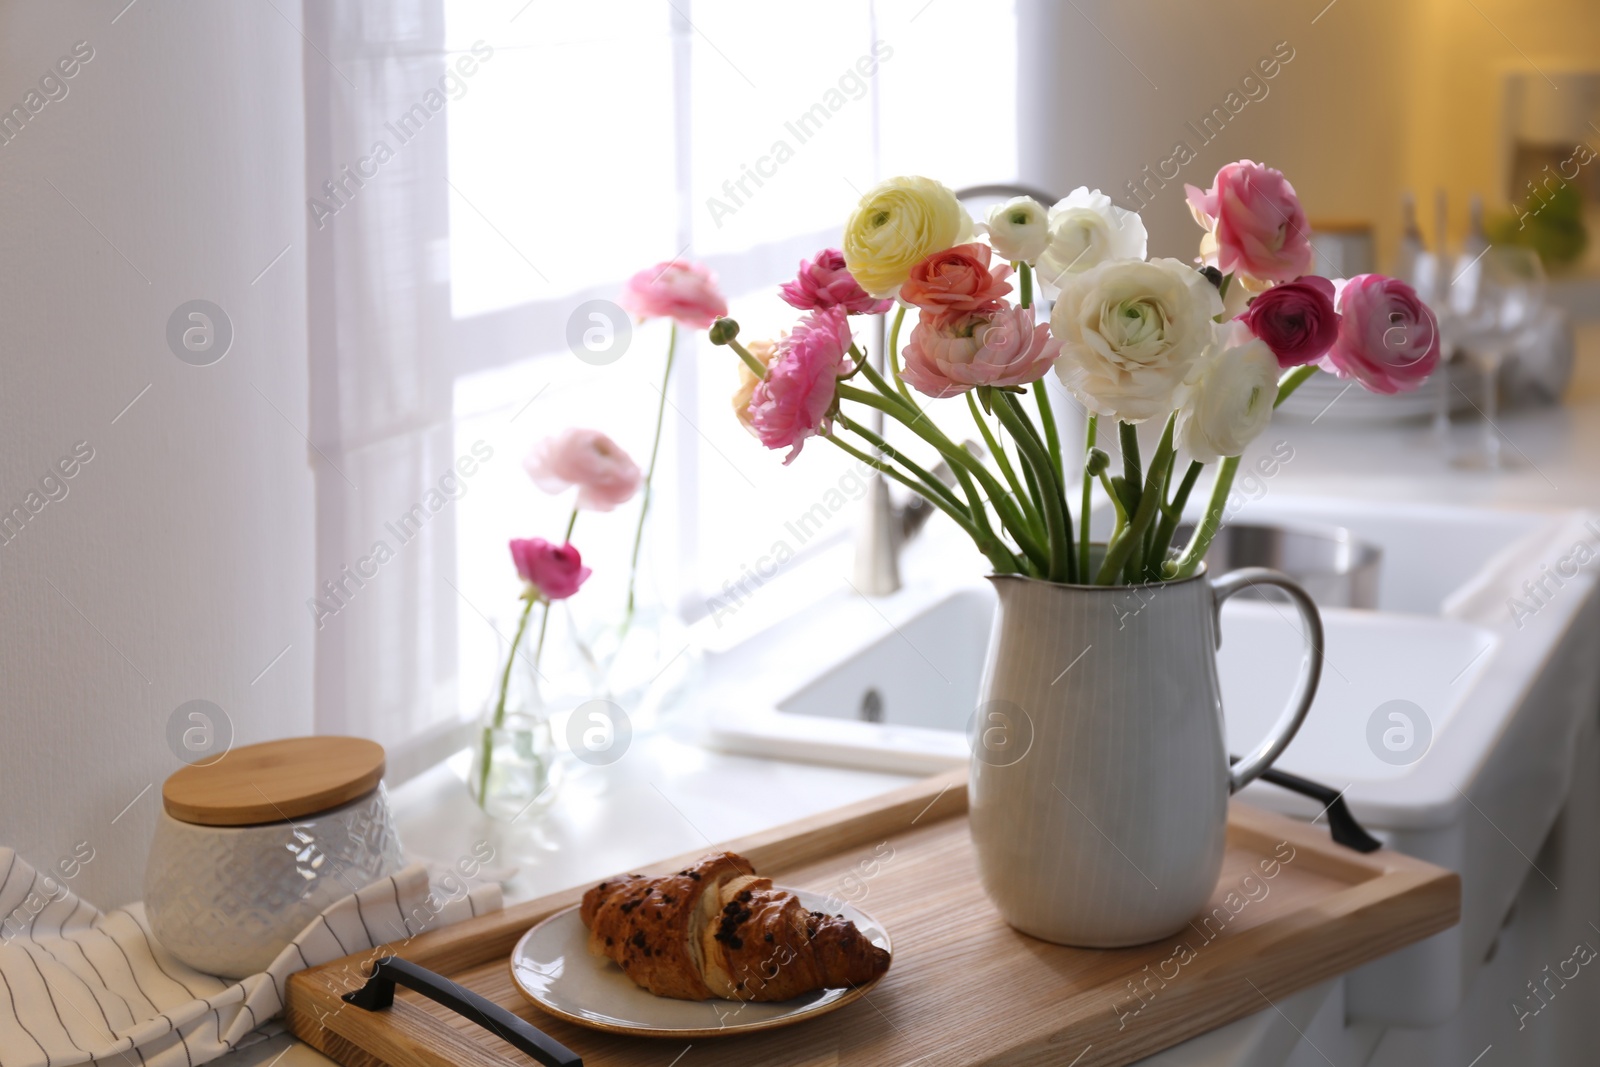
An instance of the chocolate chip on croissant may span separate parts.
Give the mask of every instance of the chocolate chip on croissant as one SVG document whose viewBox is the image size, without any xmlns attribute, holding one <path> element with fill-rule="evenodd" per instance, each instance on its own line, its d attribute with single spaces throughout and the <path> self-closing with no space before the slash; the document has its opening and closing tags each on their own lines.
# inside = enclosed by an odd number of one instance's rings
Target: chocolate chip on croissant
<svg viewBox="0 0 1600 1067">
<path fill-rule="evenodd" d="M 764 1002 L 786 1000 L 813 990 L 859 985 L 876 979 L 888 970 L 890 953 L 872 944 L 849 920 L 806 910 L 794 893 L 774 887 L 741 856 L 725 852 L 708 855 L 692 867 L 661 877 L 630 875 L 605 881 L 585 892 L 580 915 L 589 932 L 588 951 L 615 961 L 636 984 L 657 995 L 689 1000 L 723 999 Z"/>
</svg>

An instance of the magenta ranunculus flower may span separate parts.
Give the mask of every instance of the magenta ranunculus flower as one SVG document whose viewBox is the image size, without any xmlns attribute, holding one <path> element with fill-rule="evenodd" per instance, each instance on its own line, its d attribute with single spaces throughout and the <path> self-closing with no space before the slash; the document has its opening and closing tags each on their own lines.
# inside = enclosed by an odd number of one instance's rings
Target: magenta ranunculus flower
<svg viewBox="0 0 1600 1067">
<path fill-rule="evenodd" d="M 1252 334 L 1267 345 L 1283 369 L 1314 362 L 1325 354 L 1338 335 L 1339 317 L 1334 308 L 1335 286 L 1330 280 L 1317 276 L 1304 276 L 1294 281 L 1274 286 L 1254 298 L 1247 309 L 1238 319 L 1246 324 Z"/>
<path fill-rule="evenodd" d="M 1035 324 L 1033 309 L 1007 305 L 997 310 L 945 316 L 923 310 L 903 352 L 902 378 L 917 390 L 935 398 L 952 397 L 979 385 L 1018 386 L 1035 382 L 1047 372 L 1060 354 L 1061 342 L 1051 336 L 1048 324 Z"/>
<path fill-rule="evenodd" d="M 1343 378 L 1356 380 L 1371 391 L 1390 394 L 1416 389 L 1437 367 L 1442 347 L 1437 319 L 1411 286 L 1397 279 L 1369 273 L 1341 282 L 1336 303 L 1341 316 L 1336 340 L 1319 365 Z"/>
<path fill-rule="evenodd" d="M 593 429 L 568 428 L 541 440 L 524 460 L 524 469 L 539 488 L 549 493 L 559 493 L 574 485 L 579 488 L 577 506 L 590 511 L 609 511 L 632 498 L 642 482 L 642 473 L 631 457 L 604 433 Z"/>
<path fill-rule="evenodd" d="M 576 593 L 593 571 L 583 565 L 579 551 L 570 544 L 556 545 L 542 538 L 512 539 L 508 545 L 519 576 L 549 601 L 565 599 Z"/>
<path fill-rule="evenodd" d="M 802 260 L 796 279 L 780 286 L 780 294 L 787 303 L 800 310 L 821 310 L 841 305 L 851 314 L 879 314 L 887 311 L 894 304 L 891 299 L 876 300 L 865 292 L 846 268 L 842 251 L 830 248 L 818 252 L 812 260 Z"/>
<path fill-rule="evenodd" d="M 622 307 L 642 319 L 658 317 L 669 318 L 692 328 L 705 329 L 716 319 L 727 314 L 728 308 L 711 271 L 702 264 L 670 259 L 639 272 L 628 280 L 619 298 Z"/>
<path fill-rule="evenodd" d="M 1185 185 L 1190 211 L 1208 235 L 1201 245 L 1202 258 L 1215 258 L 1217 267 L 1225 273 L 1241 273 L 1255 279 L 1288 282 L 1307 272 L 1311 264 L 1310 227 L 1294 189 L 1281 172 L 1247 159 L 1222 166 L 1208 191 Z"/>
<path fill-rule="evenodd" d="M 837 305 L 807 314 L 790 334 L 783 338 L 763 380 L 756 385 L 748 407 L 750 425 L 763 444 L 770 449 L 790 447 L 786 465 L 798 455 L 805 439 L 827 430 L 825 425 L 834 403 L 838 378 L 853 369 L 848 355 L 852 339 L 844 306 Z"/>
</svg>

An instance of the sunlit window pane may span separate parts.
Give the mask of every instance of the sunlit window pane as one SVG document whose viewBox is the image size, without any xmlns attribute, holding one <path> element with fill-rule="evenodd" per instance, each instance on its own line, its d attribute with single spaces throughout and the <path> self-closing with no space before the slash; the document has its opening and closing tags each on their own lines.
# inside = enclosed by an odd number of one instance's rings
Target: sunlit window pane
<svg viewBox="0 0 1600 1067">
<path fill-rule="evenodd" d="M 452 313 L 459 318 L 531 301 L 556 298 L 625 275 L 630 265 L 666 259 L 676 251 L 672 69 L 667 7 L 651 0 L 599 0 L 569 7 L 544 5 L 524 16 L 530 34 L 518 37 L 520 20 L 506 28 L 503 13 L 487 27 L 477 25 L 485 5 L 453 0 L 445 4 L 451 45 L 466 48 L 482 37 L 494 51 L 469 82 L 469 91 L 449 105 L 450 253 Z"/>
<path fill-rule="evenodd" d="M 838 225 L 873 178 L 872 133 L 872 82 L 879 64 L 872 53 L 868 5 L 857 0 L 821 0 L 801 6 L 752 4 L 738 0 L 702 0 L 693 6 L 691 78 L 692 196 L 695 249 L 702 254 L 736 251 L 803 232 Z"/>
</svg>

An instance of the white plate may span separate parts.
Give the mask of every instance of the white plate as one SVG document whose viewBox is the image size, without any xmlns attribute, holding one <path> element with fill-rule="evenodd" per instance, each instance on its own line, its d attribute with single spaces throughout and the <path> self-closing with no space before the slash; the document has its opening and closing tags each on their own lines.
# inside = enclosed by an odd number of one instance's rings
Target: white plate
<svg viewBox="0 0 1600 1067">
<path fill-rule="evenodd" d="M 678 1038 L 705 1037 L 775 1028 L 812 1018 L 843 1007 L 867 993 L 878 980 L 857 987 L 819 990 L 779 1003 L 746 1003 L 717 999 L 696 1002 L 657 996 L 635 985 L 614 962 L 587 952 L 587 930 L 581 919 L 578 905 L 552 915 L 525 933 L 510 955 L 510 972 L 520 991 L 542 1010 L 577 1024 L 614 1033 Z M 889 936 L 880 923 L 853 907 L 812 892 L 790 889 L 808 911 L 825 911 L 848 918 L 871 943 L 892 953 Z"/>
</svg>

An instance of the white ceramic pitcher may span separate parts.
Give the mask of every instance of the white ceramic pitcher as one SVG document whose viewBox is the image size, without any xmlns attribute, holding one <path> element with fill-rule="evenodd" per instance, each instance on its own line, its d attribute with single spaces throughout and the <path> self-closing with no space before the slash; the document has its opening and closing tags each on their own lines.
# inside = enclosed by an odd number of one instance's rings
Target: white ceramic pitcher
<svg viewBox="0 0 1600 1067">
<path fill-rule="evenodd" d="M 1323 640 L 1320 616 L 1309 596 L 1288 576 L 1262 568 L 1244 568 L 1213 581 L 1203 572 L 1184 580 L 1131 586 L 1064 585 L 1016 576 L 994 576 L 998 605 L 972 738 L 970 820 L 983 886 L 1007 922 L 1024 933 L 1065 945 L 1106 948 L 1144 943 L 1173 934 L 1199 912 L 1215 887 L 1223 858 L 1228 797 L 1268 768 L 1292 740 L 1312 702 L 1321 672 Z M 1214 651 L 1220 646 L 1219 613 L 1223 600 L 1255 584 L 1284 589 L 1298 612 L 1307 650 L 1295 692 L 1269 736 L 1230 770 Z"/>
</svg>

